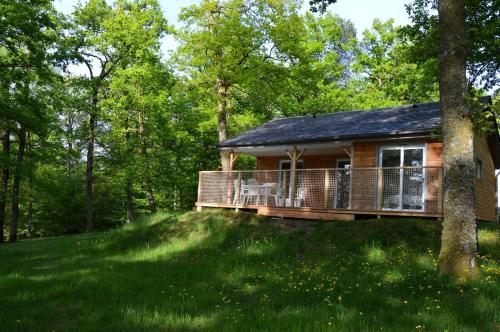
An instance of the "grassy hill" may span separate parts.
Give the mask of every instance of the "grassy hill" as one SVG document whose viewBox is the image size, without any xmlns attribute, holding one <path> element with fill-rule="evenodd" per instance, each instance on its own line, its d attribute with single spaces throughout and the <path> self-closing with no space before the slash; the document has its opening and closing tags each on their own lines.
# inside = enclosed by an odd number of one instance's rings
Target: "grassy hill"
<svg viewBox="0 0 500 332">
<path fill-rule="evenodd" d="M 238 330 L 297 331 L 301 330 L 394 331 L 410 330 L 449 331 L 498 331 L 500 323 L 500 242 L 497 225 L 481 224 L 479 235 L 483 276 L 480 281 L 460 286 L 439 278 L 435 266 L 439 250 L 440 226 L 438 222 L 417 220 L 389 220 L 342 222 L 299 222 L 274 220 L 230 212 L 204 212 L 178 215 L 162 214 L 115 231 L 26 241 L 0 247 L 0 329 L 4 331 L 21 330 L 53 331 L 70 330 L 208 330 L 221 331 Z"/>
</svg>

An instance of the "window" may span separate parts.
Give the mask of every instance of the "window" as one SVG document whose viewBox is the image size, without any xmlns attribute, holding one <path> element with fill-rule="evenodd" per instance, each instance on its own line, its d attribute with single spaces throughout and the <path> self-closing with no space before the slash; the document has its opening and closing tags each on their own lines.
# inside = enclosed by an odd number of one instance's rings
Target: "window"
<svg viewBox="0 0 500 332">
<path fill-rule="evenodd" d="M 476 158 L 475 165 L 476 178 L 478 179 L 482 179 L 482 160 L 478 158 Z"/>
<path fill-rule="evenodd" d="M 391 210 L 424 211 L 425 193 L 426 195 L 425 182 L 425 167 L 426 154 L 425 145 L 420 144 L 414 145 L 386 146 L 379 146 L 379 160 L 378 165 L 383 168 L 381 181 L 382 187 L 378 194 L 382 196 L 380 201 L 382 210 Z"/>
</svg>

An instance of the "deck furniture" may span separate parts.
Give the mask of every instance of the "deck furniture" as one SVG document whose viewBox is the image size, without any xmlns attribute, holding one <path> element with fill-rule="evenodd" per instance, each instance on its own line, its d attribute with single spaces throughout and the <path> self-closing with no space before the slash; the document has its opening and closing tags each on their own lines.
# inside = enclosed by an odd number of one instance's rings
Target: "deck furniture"
<svg viewBox="0 0 500 332">
<path fill-rule="evenodd" d="M 297 190 L 296 196 L 294 200 L 294 207 L 301 207 L 302 203 L 304 203 L 307 192 L 307 188 L 303 187 L 299 187 Z"/>
<path fill-rule="evenodd" d="M 272 183 L 264 183 L 261 185 L 259 185 L 259 188 L 263 197 L 264 205 L 267 206 L 270 197 L 274 197 L 275 198 L 275 202 L 276 204 L 277 200 L 275 192 L 273 195 L 273 190 L 276 190 L 276 184 Z"/>
<path fill-rule="evenodd" d="M 233 204 L 237 204 L 245 201 L 245 197 L 247 194 L 247 187 L 245 186 L 245 182 L 246 181 L 237 179 L 233 181 L 234 185 L 234 193 Z"/>
<path fill-rule="evenodd" d="M 260 201 L 261 192 L 257 181 L 254 179 L 248 179 L 247 182 L 246 188 L 247 190 L 245 196 L 245 204 L 247 205 L 253 201 L 251 200 L 255 198 L 255 205 L 258 205 Z"/>
<path fill-rule="evenodd" d="M 213 171 L 200 172 L 200 182 L 197 205 L 199 209 L 209 207 L 254 209 L 261 214 L 272 216 L 325 219 L 352 218 L 356 215 L 388 215 L 430 217 L 441 218 L 443 201 L 442 188 L 442 168 L 431 166 L 416 167 L 412 166 L 402 166 L 398 167 L 382 167 L 352 168 L 348 170 L 333 169 L 305 169 L 297 170 L 295 181 L 297 186 L 294 193 L 290 190 L 288 171 L 282 170 L 236 171 L 231 172 Z M 413 176 L 418 175 L 418 181 Z"/>
</svg>

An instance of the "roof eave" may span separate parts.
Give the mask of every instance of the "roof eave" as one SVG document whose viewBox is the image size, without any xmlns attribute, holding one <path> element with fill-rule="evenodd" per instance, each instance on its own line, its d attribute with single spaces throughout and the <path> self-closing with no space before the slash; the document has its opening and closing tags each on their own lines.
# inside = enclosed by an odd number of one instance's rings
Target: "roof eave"
<svg viewBox="0 0 500 332">
<path fill-rule="evenodd" d="M 224 141 L 216 145 L 220 149 L 227 149 L 243 147 L 262 146 L 284 145 L 299 144 L 320 142 L 339 141 L 349 141 L 359 139 L 369 139 L 392 138 L 396 138 L 401 136 L 405 136 L 422 135 L 430 136 L 440 127 L 437 127 L 433 129 L 428 129 L 417 131 L 409 131 L 393 133 L 380 133 L 357 135 L 353 135 L 338 137 L 338 136 L 313 139 L 303 139 L 293 140 L 279 141 L 258 143 L 246 144 L 224 144 Z"/>
</svg>

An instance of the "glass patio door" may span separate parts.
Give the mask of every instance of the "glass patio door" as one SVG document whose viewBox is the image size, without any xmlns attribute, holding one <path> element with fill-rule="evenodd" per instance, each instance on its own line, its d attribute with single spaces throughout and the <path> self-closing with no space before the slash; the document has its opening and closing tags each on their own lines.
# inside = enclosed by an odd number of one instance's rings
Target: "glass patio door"
<svg viewBox="0 0 500 332">
<path fill-rule="evenodd" d="M 423 165 L 425 159 L 423 146 L 405 146 L 403 147 L 383 147 L 380 149 L 379 166 L 384 168 L 382 172 L 382 191 L 378 194 L 382 195 L 382 209 L 389 210 L 424 211 L 425 177 Z"/>
</svg>

